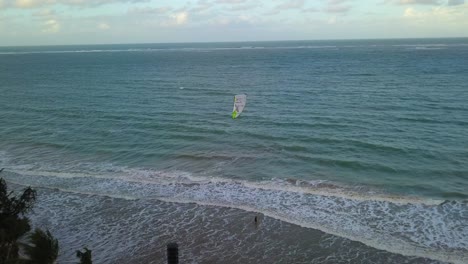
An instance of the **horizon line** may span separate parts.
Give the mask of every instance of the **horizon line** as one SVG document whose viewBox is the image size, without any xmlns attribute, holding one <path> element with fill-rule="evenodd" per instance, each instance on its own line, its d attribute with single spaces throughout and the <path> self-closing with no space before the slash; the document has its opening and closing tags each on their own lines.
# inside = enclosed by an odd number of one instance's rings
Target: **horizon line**
<svg viewBox="0 0 468 264">
<path fill-rule="evenodd" d="M 158 42 L 137 42 L 115 43 L 95 43 L 93 44 L 89 43 L 67 44 L 49 44 L 27 45 L 1 45 L 0 43 L 0 48 L 19 47 L 28 47 L 67 46 L 89 46 L 112 45 L 133 45 L 156 44 L 191 44 L 214 43 L 243 43 L 278 42 L 309 41 L 346 41 L 385 40 L 411 40 L 438 39 L 468 39 L 468 35 L 463 37 L 458 36 L 456 37 L 413 37 L 375 38 L 341 38 L 319 39 L 298 39 L 276 40 L 244 40 L 222 41 L 190 41 Z"/>
</svg>

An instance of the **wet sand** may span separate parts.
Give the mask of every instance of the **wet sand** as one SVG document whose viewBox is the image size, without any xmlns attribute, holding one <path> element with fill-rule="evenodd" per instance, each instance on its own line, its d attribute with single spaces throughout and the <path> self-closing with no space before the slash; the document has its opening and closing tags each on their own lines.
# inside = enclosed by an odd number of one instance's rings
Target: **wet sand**
<svg viewBox="0 0 468 264">
<path fill-rule="evenodd" d="M 258 214 L 237 209 L 189 204 L 164 202 L 152 199 L 143 199 L 131 200 L 101 196 L 70 193 L 45 189 L 38 189 L 39 199 L 34 211 L 31 215 L 32 223 L 49 229 L 58 238 L 60 245 L 59 262 L 76 261 L 75 251 L 85 246 L 93 250 L 93 259 L 95 263 L 166 263 L 166 244 L 173 242 L 178 242 L 180 263 L 361 263 L 442 263 L 429 259 L 405 256 L 375 249 L 358 242 L 328 234 L 321 231 L 302 227 Z M 254 217 L 258 216 L 259 222 L 256 226 Z"/>
</svg>

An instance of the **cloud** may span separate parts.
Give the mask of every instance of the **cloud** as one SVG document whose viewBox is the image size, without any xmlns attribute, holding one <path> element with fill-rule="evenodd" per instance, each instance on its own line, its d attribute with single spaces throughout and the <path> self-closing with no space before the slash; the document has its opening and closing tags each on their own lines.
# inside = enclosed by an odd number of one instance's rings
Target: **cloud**
<svg viewBox="0 0 468 264">
<path fill-rule="evenodd" d="M 319 9 L 312 7 L 311 8 L 307 8 L 300 10 L 305 13 L 312 12 L 318 12 L 319 10 Z"/>
<path fill-rule="evenodd" d="M 30 8 L 38 6 L 43 4 L 43 1 L 33 0 L 17 0 L 15 1 L 14 2 L 14 6 L 20 8 Z"/>
<path fill-rule="evenodd" d="M 32 15 L 34 17 L 41 18 L 48 17 L 52 17 L 56 15 L 56 12 L 54 10 L 50 9 L 44 9 L 33 12 Z"/>
<path fill-rule="evenodd" d="M 425 15 L 421 12 L 416 11 L 414 8 L 406 8 L 404 12 L 403 16 L 407 18 L 421 18 Z"/>
<path fill-rule="evenodd" d="M 304 7 L 305 1 L 306 0 L 286 0 L 288 1 L 283 1 L 283 3 L 281 3 L 275 6 L 270 12 L 266 13 L 266 15 L 272 15 L 277 14 L 281 12 L 286 10 L 297 9 L 301 9 Z"/>
<path fill-rule="evenodd" d="M 98 26 L 99 29 L 102 30 L 106 30 L 110 29 L 110 26 L 106 23 L 100 23 Z"/>
<path fill-rule="evenodd" d="M 329 13 L 344 13 L 348 12 L 351 8 L 350 6 L 346 6 L 336 5 L 337 6 L 332 5 L 330 6 L 328 6 L 323 10 Z"/>
<path fill-rule="evenodd" d="M 275 9 L 283 10 L 292 9 L 300 9 L 304 7 L 305 1 L 306 0 L 290 0 L 276 6 Z"/>
<path fill-rule="evenodd" d="M 327 22 L 327 24 L 328 24 L 332 25 L 337 23 L 337 19 L 336 16 L 332 16 L 334 17 L 329 18 Z"/>
<path fill-rule="evenodd" d="M 329 0 L 326 2 L 330 5 L 336 5 L 344 3 L 348 1 L 349 0 Z"/>
<path fill-rule="evenodd" d="M 175 8 L 167 6 L 163 7 L 139 7 L 129 8 L 127 11 L 127 21 L 131 21 L 139 25 L 145 25 L 151 28 L 160 27 L 165 27 L 163 28 L 181 26 L 187 24 L 189 20 L 189 14 L 194 12 L 192 9 L 185 7 L 175 9 Z"/>
<path fill-rule="evenodd" d="M 258 7 L 262 5 L 261 4 L 260 2 L 258 2 L 250 4 L 234 5 L 228 8 L 229 11 L 244 11 L 253 9 Z"/>
<path fill-rule="evenodd" d="M 441 6 L 445 5 L 449 6 L 453 6 L 462 5 L 466 2 L 463 0 L 385 0 L 384 4 L 385 3 L 395 4 L 400 5 L 424 5 Z"/>
<path fill-rule="evenodd" d="M 223 16 L 216 19 L 211 23 L 211 26 L 220 27 L 226 29 L 242 29 L 246 27 L 250 28 L 254 25 L 255 21 L 255 18 L 245 15 L 239 15 L 241 16 L 237 16 L 229 17 Z"/>
<path fill-rule="evenodd" d="M 201 0 L 197 2 L 195 7 L 191 8 L 190 11 L 196 13 L 203 13 L 207 11 L 213 7 L 215 6 L 215 4 L 206 0 Z"/>
<path fill-rule="evenodd" d="M 185 10 L 184 12 L 181 12 L 174 14 L 171 16 L 175 25 L 182 25 L 187 23 L 188 18 L 188 14 Z"/>
<path fill-rule="evenodd" d="M 217 0 L 214 2 L 218 3 L 223 4 L 239 4 L 247 2 L 247 0 Z"/>
<path fill-rule="evenodd" d="M 146 14 L 164 14 L 172 11 L 173 9 L 169 7 L 136 7 L 134 8 L 130 8 L 128 11 L 129 14 L 145 15 Z"/>
<path fill-rule="evenodd" d="M 148 2 L 151 0 L 0 0 L 0 6 L 2 5 L 6 8 L 14 8 L 25 9 L 36 8 L 46 6 L 50 6 L 58 4 L 68 6 L 77 6 L 84 7 L 97 6 L 115 3 L 135 3 Z"/>
<path fill-rule="evenodd" d="M 50 19 L 43 23 L 43 28 L 42 32 L 47 33 L 56 33 L 60 31 L 60 25 L 58 21 L 54 19 Z"/>
<path fill-rule="evenodd" d="M 384 2 L 386 3 L 390 3 L 402 5 L 441 5 L 441 1 L 439 0 L 388 0 Z"/>
<path fill-rule="evenodd" d="M 223 10 L 234 11 L 240 11 L 249 10 L 257 7 L 262 5 L 261 1 L 238 0 L 216 0 L 212 1 L 206 0 L 200 0 L 196 2 L 195 7 L 189 8 L 190 11 L 196 13 L 202 13 L 216 7 Z"/>
<path fill-rule="evenodd" d="M 463 5 L 465 1 L 463 0 L 449 0 L 447 4 L 450 6 L 461 5 Z"/>
<path fill-rule="evenodd" d="M 351 8 L 352 7 L 348 5 L 344 5 L 349 1 L 347 0 L 328 0 L 327 3 L 326 7 L 323 10 L 328 13 L 347 13 Z"/>
<path fill-rule="evenodd" d="M 460 26 L 464 23 L 467 24 L 466 18 L 467 10 L 462 9 L 458 9 L 452 6 L 442 6 L 438 7 L 434 7 L 429 10 L 419 11 L 411 7 L 409 7 L 404 10 L 403 17 L 407 19 L 410 22 L 424 24 L 443 24 L 448 25 L 448 24 Z"/>
</svg>

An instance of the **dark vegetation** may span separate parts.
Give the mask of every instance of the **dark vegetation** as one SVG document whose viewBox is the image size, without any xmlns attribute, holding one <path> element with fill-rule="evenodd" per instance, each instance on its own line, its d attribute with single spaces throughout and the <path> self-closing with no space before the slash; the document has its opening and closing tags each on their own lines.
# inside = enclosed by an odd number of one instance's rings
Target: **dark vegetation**
<svg viewBox="0 0 468 264">
<path fill-rule="evenodd" d="M 91 255 L 91 250 L 90 250 L 85 247 L 83 251 L 84 252 L 78 251 L 80 250 L 76 251 L 76 255 L 80 260 L 80 264 L 92 264 Z"/>
<path fill-rule="evenodd" d="M 24 189 L 21 193 L 17 194 L 13 191 L 9 191 L 6 182 L 0 177 L 0 264 L 50 264 L 55 263 L 58 256 L 59 248 L 59 243 L 48 230 L 44 231 L 38 228 L 31 232 L 31 226 L 30 221 L 26 214 L 31 211 L 36 200 L 36 191 L 29 187 Z M 91 251 L 85 247 L 83 252 L 77 251 L 76 255 L 79 259 L 79 264 L 92 264 L 91 255 Z M 0 169 L 0 174 L 3 170 L 4 169 Z"/>
</svg>

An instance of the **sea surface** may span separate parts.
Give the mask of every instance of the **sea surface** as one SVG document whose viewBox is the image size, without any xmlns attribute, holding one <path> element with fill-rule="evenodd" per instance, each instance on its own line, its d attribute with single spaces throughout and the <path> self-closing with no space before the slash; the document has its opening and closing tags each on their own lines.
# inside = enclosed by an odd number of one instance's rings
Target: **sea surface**
<svg viewBox="0 0 468 264">
<path fill-rule="evenodd" d="M 32 186 L 39 190 L 39 202 L 31 217 L 37 225 L 51 229 L 62 244 L 60 261 L 75 261 L 74 251 L 85 245 L 91 247 L 98 263 L 164 263 L 165 244 L 175 240 L 181 244 L 182 260 L 188 263 L 358 263 L 468 263 L 468 38 L 424 39 L 313 41 L 102 45 L 23 47 L 0 47 L 0 167 L 6 168 L 0 175 L 15 188 Z M 247 93 L 247 104 L 239 119 L 231 119 L 234 94 Z M 256 214 L 262 217 L 261 226 L 252 227 L 250 223 Z"/>
</svg>

